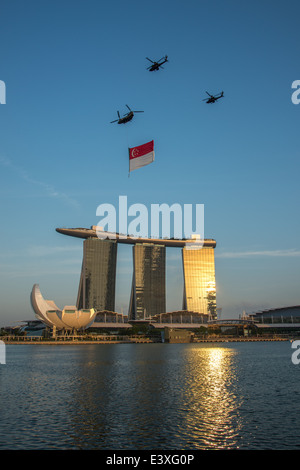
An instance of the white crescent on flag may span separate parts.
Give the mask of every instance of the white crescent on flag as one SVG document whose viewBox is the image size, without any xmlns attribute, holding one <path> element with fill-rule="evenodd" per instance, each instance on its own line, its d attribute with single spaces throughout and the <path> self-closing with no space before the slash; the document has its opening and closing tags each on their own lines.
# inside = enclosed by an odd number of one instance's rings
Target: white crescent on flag
<svg viewBox="0 0 300 470">
<path fill-rule="evenodd" d="M 132 153 L 132 157 L 134 158 L 138 156 L 139 154 L 139 152 L 137 148 L 133 148 Z"/>
<path fill-rule="evenodd" d="M 153 140 L 151 141 L 136 147 L 130 148 L 129 149 L 129 170 L 130 172 L 136 169 L 140 168 L 149 164 L 153 162 L 154 160 L 154 142 Z"/>
</svg>

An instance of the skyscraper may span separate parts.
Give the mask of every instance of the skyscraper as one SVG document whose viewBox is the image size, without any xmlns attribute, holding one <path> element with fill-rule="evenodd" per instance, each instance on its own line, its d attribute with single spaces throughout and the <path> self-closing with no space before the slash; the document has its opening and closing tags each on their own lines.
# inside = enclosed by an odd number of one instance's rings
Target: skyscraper
<svg viewBox="0 0 300 470">
<path fill-rule="evenodd" d="M 103 310 L 107 310 L 114 311 L 115 307 L 115 293 L 116 273 L 117 251 L 117 245 L 116 241 L 108 240 L 101 240 L 97 238 L 87 238 L 83 244 L 83 257 L 81 274 L 78 293 L 77 304 L 77 309 L 86 309 L 93 308 L 98 311 Z"/>
<path fill-rule="evenodd" d="M 57 232 L 67 235 L 84 239 L 83 261 L 77 303 L 77 309 L 90 308 L 115 311 L 115 295 L 117 243 L 133 244 L 133 274 L 130 303 L 128 314 L 129 320 L 138 320 L 166 312 L 166 247 L 176 247 L 182 249 L 182 254 L 184 285 L 183 310 L 208 315 L 216 319 L 216 290 L 214 252 L 216 241 L 212 239 L 204 239 L 202 248 L 197 248 L 197 239 L 194 237 L 190 239 L 172 239 L 134 238 L 121 236 L 115 232 L 113 240 L 107 239 L 108 232 L 102 231 L 99 238 L 99 232 L 94 225 L 90 229 L 84 228 L 56 228 Z"/>
<path fill-rule="evenodd" d="M 166 311 L 166 293 L 165 282 L 166 260 L 166 247 L 162 245 L 144 243 L 140 244 L 136 243 L 133 247 L 133 275 L 131 296 L 129 310 L 129 319 L 134 320 L 138 320 L 142 319 L 146 316 L 152 316 Z"/>
<path fill-rule="evenodd" d="M 204 246 L 200 249 L 196 249 L 185 247 L 182 250 L 183 269 L 184 279 L 184 288 L 183 309 L 187 309 L 187 310 L 210 315 L 214 318 L 216 317 L 216 294 L 215 273 L 214 250 L 214 246 Z"/>
</svg>

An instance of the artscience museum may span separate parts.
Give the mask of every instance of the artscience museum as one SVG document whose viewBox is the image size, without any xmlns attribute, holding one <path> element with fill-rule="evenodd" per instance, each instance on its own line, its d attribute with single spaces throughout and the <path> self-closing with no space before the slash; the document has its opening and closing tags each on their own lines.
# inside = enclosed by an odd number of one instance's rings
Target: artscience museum
<svg viewBox="0 0 300 470">
<path fill-rule="evenodd" d="M 37 318 L 54 331 L 58 331 L 62 330 L 67 331 L 82 330 L 87 328 L 95 321 L 96 311 L 92 308 L 79 310 L 74 306 L 65 306 L 61 311 L 52 300 L 45 300 L 42 295 L 38 284 L 34 284 L 31 294 L 31 304 Z"/>
</svg>

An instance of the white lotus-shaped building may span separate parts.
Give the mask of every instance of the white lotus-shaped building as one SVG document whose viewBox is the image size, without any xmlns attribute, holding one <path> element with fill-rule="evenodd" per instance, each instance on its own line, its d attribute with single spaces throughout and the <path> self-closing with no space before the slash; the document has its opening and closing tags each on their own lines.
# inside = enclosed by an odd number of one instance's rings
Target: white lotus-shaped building
<svg viewBox="0 0 300 470">
<path fill-rule="evenodd" d="M 47 326 L 51 328 L 56 327 L 57 330 L 72 330 L 85 329 L 92 325 L 95 319 L 97 312 L 93 309 L 87 309 L 77 310 L 76 306 L 65 306 L 63 310 L 59 309 L 53 301 L 44 299 L 42 295 L 38 284 L 34 284 L 31 294 L 31 304 L 37 318 L 43 322 Z"/>
</svg>

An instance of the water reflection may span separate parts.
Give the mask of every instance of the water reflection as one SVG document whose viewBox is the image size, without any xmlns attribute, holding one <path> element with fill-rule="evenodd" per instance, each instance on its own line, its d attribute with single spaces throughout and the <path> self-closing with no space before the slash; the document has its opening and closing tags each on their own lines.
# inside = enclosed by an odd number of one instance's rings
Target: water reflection
<svg viewBox="0 0 300 470">
<path fill-rule="evenodd" d="M 299 449 L 300 433 L 300 421 L 294 418 L 300 414 L 299 395 L 299 367 L 292 364 L 290 343 L 271 343 L 227 343 L 219 347 L 213 344 L 164 344 L 134 345 L 128 344 L 64 346 L 16 345 L 7 347 L 7 365 L 0 368 L 0 398 L 1 432 L 0 449 L 99 449 L 120 450 L 156 449 L 171 450 L 239 448 L 250 449 Z"/>
<path fill-rule="evenodd" d="M 186 387 L 187 392 L 185 428 L 190 437 L 191 441 L 197 443 L 196 447 L 205 448 L 228 448 L 237 447 L 237 439 L 241 425 L 241 419 L 239 413 L 239 407 L 243 398 L 237 394 L 236 387 L 237 380 L 235 368 L 235 350 L 228 348 L 210 347 L 212 348 L 194 348 L 188 350 L 187 362 L 188 366 L 187 377 L 189 377 L 189 382 Z"/>
<path fill-rule="evenodd" d="M 241 399 L 237 397 L 235 390 L 236 377 L 234 361 L 235 351 L 229 348 L 202 347 L 189 345 L 151 345 L 151 351 L 142 345 L 120 345 L 95 349 L 90 352 L 94 356 L 82 364 L 78 386 L 74 389 L 72 416 L 72 438 L 76 447 L 81 448 L 131 449 L 222 448 L 235 447 L 240 425 L 238 410 Z"/>
</svg>

